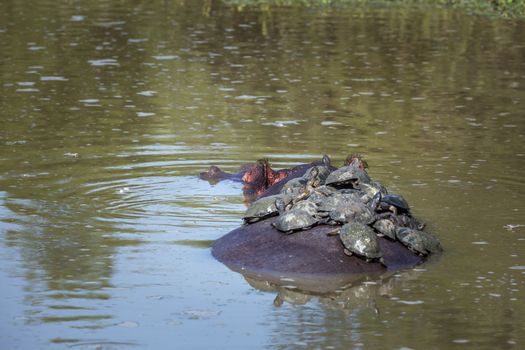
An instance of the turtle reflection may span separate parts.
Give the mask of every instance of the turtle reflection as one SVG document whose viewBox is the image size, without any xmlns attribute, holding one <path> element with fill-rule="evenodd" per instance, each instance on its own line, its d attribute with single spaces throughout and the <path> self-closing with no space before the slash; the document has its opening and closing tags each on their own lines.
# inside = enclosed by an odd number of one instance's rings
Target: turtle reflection
<svg viewBox="0 0 525 350">
<path fill-rule="evenodd" d="M 293 305 L 305 305 L 311 302 L 317 302 L 327 308 L 332 309 L 355 310 L 369 310 L 376 314 L 381 313 L 376 304 L 377 298 L 390 298 L 398 290 L 404 287 L 407 282 L 417 279 L 423 272 L 423 270 L 408 270 L 402 272 L 394 273 L 390 273 L 374 277 L 366 276 L 331 292 L 320 293 L 299 288 L 295 285 L 280 285 L 266 280 L 262 280 L 247 276 L 244 276 L 245 280 L 254 288 L 266 292 L 276 293 L 273 303 L 276 307 L 280 307 L 286 303 Z"/>
</svg>

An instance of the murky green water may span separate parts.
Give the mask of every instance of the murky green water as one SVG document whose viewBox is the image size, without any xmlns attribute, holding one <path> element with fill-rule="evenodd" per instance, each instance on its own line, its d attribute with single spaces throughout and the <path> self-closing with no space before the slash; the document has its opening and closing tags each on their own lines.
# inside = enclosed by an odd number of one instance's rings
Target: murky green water
<svg viewBox="0 0 525 350">
<path fill-rule="evenodd" d="M 0 308 L 0 347 L 5 349 L 78 348 L 165 348 L 484 349 L 525 348 L 525 196 L 525 23 L 474 17 L 440 10 L 273 8 L 231 8 L 217 1 L 54 2 L 46 1 L 3 1 L 0 5 Z M 390 279 L 359 284 L 337 295 L 319 297 L 288 290 L 275 291 L 260 281 L 248 281 L 211 258 L 211 242 L 239 225 L 244 207 L 240 184 L 225 182 L 212 186 L 195 176 L 212 163 L 231 170 L 264 156 L 278 167 L 291 166 L 329 153 L 337 164 L 353 151 L 365 154 L 371 166 L 370 174 L 407 198 L 414 210 L 442 240 L 446 252 L 438 262 L 400 273 Z"/>
</svg>

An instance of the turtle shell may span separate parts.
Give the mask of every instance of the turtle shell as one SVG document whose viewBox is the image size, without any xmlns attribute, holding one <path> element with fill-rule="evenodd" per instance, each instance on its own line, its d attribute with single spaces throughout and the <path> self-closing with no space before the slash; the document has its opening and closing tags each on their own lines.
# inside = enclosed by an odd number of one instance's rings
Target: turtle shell
<svg viewBox="0 0 525 350">
<path fill-rule="evenodd" d="M 396 231 L 397 227 L 396 226 L 391 220 L 385 219 L 380 219 L 375 222 L 373 226 L 379 233 L 393 240 L 396 240 Z"/>
<path fill-rule="evenodd" d="M 280 192 L 282 194 L 293 196 L 297 196 L 302 193 L 306 190 L 307 183 L 308 179 L 301 177 L 297 178 L 295 178 L 288 181 L 283 187 Z"/>
<path fill-rule="evenodd" d="M 252 223 L 263 219 L 268 217 L 273 216 L 278 214 L 278 210 L 275 203 L 278 198 L 282 199 L 285 205 L 290 204 L 292 197 L 285 195 L 274 195 L 272 196 L 264 197 L 252 203 L 245 213 L 243 219 L 245 223 Z"/>
<path fill-rule="evenodd" d="M 330 168 L 327 166 L 316 166 L 307 170 L 305 174 L 303 176 L 307 181 L 310 180 L 314 177 L 316 177 L 319 181 L 320 185 L 323 185 L 331 172 Z"/>
<path fill-rule="evenodd" d="M 316 215 L 318 207 L 315 203 L 311 201 L 304 200 L 295 204 L 292 208 L 292 210 L 299 210 L 307 212 L 309 215 L 314 216 Z"/>
<path fill-rule="evenodd" d="M 352 203 L 361 201 L 361 198 L 357 192 L 348 193 L 336 192 L 330 196 L 326 197 L 318 203 L 319 211 L 329 212 L 335 208 L 347 206 Z"/>
<path fill-rule="evenodd" d="M 355 202 L 338 206 L 331 210 L 329 213 L 330 218 L 335 221 L 340 223 L 357 222 L 364 224 L 371 224 L 375 221 L 376 217 L 375 212 L 369 207 L 363 203 L 359 201 L 355 201 Z"/>
<path fill-rule="evenodd" d="M 371 179 L 368 175 L 366 171 L 355 166 L 349 165 L 340 168 L 332 172 L 326 179 L 325 184 L 336 187 L 342 187 L 352 185 L 357 182 L 358 183 L 370 183 Z"/>
<path fill-rule="evenodd" d="M 313 190 L 309 197 L 308 196 L 307 201 L 313 202 L 317 205 L 319 205 L 325 201 L 329 196 L 333 195 L 337 191 L 333 187 L 321 185 Z"/>
<path fill-rule="evenodd" d="M 383 196 L 388 194 L 386 189 L 383 185 L 376 181 L 373 181 L 369 183 L 363 182 L 359 183 L 357 187 L 362 191 L 368 195 L 370 197 L 374 197 L 379 191 Z"/>
<path fill-rule="evenodd" d="M 376 233 L 368 226 L 364 224 L 356 222 L 352 222 L 342 226 L 339 235 L 342 242 L 346 249 L 358 256 L 367 259 L 380 259 L 382 256 L 378 239 Z"/>
<path fill-rule="evenodd" d="M 295 231 L 308 229 L 312 227 L 318 223 L 318 219 L 307 211 L 300 208 L 296 208 L 288 211 L 280 215 L 278 219 L 272 225 L 279 231 L 287 233 L 291 233 Z"/>
<path fill-rule="evenodd" d="M 407 212 L 407 214 L 410 210 L 409 206 L 407 202 L 402 196 L 393 194 L 388 194 L 390 195 L 383 195 L 381 199 L 381 203 L 385 203 L 389 205 L 395 206 L 397 208 L 402 212 Z"/>
<path fill-rule="evenodd" d="M 396 234 L 397 239 L 410 250 L 420 255 L 426 256 L 431 254 L 436 253 L 442 252 L 442 248 L 440 243 L 438 239 L 430 233 L 413 229 L 403 227 L 397 229 Z"/>
</svg>

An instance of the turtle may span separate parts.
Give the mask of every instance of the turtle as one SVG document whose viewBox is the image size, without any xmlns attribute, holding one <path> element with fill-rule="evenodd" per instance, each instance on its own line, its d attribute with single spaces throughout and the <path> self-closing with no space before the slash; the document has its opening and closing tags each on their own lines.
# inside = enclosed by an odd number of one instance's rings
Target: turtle
<svg viewBox="0 0 525 350">
<path fill-rule="evenodd" d="M 308 175 L 308 178 L 305 177 L 307 180 L 304 190 L 295 197 L 293 198 L 293 202 L 295 203 L 299 201 L 303 200 L 309 197 L 311 193 L 313 193 L 314 189 L 320 185 L 321 181 L 319 177 L 319 171 L 318 167 L 313 167 Z"/>
<path fill-rule="evenodd" d="M 339 206 L 344 206 L 350 203 L 356 202 L 357 201 L 361 201 L 360 193 L 356 192 L 351 192 L 349 193 L 338 191 L 330 195 L 320 199 L 318 203 L 318 210 L 322 212 L 329 212 L 335 208 Z"/>
<path fill-rule="evenodd" d="M 315 166 L 307 170 L 303 177 L 304 178 L 308 180 L 315 178 L 317 179 L 319 183 L 317 183 L 315 187 L 318 187 L 319 185 L 323 185 L 326 179 L 329 175 L 331 172 L 329 166 L 321 165 L 317 166 Z"/>
<path fill-rule="evenodd" d="M 394 194 L 381 195 L 381 199 L 378 205 L 378 210 L 385 211 L 390 211 L 396 215 L 405 213 L 410 215 L 410 209 L 408 204 L 406 200 L 402 196 Z"/>
<path fill-rule="evenodd" d="M 418 230 L 422 230 L 425 228 L 426 224 L 419 221 L 417 219 L 410 215 L 406 214 L 401 214 L 396 217 L 396 219 L 400 226 Z"/>
<path fill-rule="evenodd" d="M 299 177 L 290 180 L 283 186 L 280 192 L 282 194 L 289 195 L 295 197 L 304 192 L 308 181 L 309 180 L 303 177 Z"/>
<path fill-rule="evenodd" d="M 331 165 L 331 161 L 330 157 L 326 154 L 324 154 L 322 158 L 322 161 L 323 165 L 329 168 L 333 167 Z"/>
<path fill-rule="evenodd" d="M 319 223 L 319 218 L 315 215 L 316 211 L 314 203 L 306 201 L 302 201 L 296 205 L 291 209 L 285 212 L 280 213 L 278 218 L 272 225 L 278 230 L 285 233 L 291 233 L 295 231 L 308 229 L 314 226 Z"/>
<path fill-rule="evenodd" d="M 278 215 L 279 211 L 276 205 L 276 200 L 282 200 L 286 206 L 293 200 L 291 196 L 279 194 L 280 195 L 275 195 L 261 198 L 253 203 L 247 210 L 244 215 L 243 219 L 246 224 L 250 224 L 268 217 Z"/>
<path fill-rule="evenodd" d="M 390 216 L 392 213 L 382 214 L 378 214 L 375 210 L 381 197 L 380 193 L 377 193 L 372 199 L 365 203 L 360 196 L 358 199 L 341 202 L 334 206 L 332 210 L 330 210 L 329 215 L 330 219 L 334 222 L 344 224 L 350 222 L 358 222 L 364 224 L 370 225 L 380 218 Z"/>
<path fill-rule="evenodd" d="M 442 248 L 440 243 L 438 239 L 431 234 L 427 232 L 404 227 L 396 229 L 396 238 L 404 245 L 410 250 L 417 254 L 422 256 L 426 256 L 431 254 L 438 253 L 442 252 Z"/>
<path fill-rule="evenodd" d="M 373 209 L 366 204 L 360 201 L 356 201 L 341 205 L 340 205 L 332 209 L 329 213 L 330 219 L 337 223 L 359 222 L 365 224 L 369 225 L 376 221 L 377 216 Z"/>
<path fill-rule="evenodd" d="M 385 236 L 395 241 L 396 239 L 396 231 L 398 227 L 390 220 L 385 218 L 377 220 L 373 225 L 373 228 L 377 231 L 378 231 L 380 236 Z"/>
<path fill-rule="evenodd" d="M 291 209 L 294 210 L 299 210 L 304 211 L 311 215 L 311 216 L 315 216 L 317 214 L 318 208 L 316 204 L 314 202 L 310 201 L 301 201 L 299 202 L 294 204 Z"/>
<path fill-rule="evenodd" d="M 377 235 L 373 230 L 373 229 L 366 225 L 358 222 L 352 222 L 342 226 L 339 232 L 339 236 L 345 248 L 345 253 L 350 254 L 348 255 L 354 254 L 359 257 L 364 258 L 367 262 L 375 260 L 382 261 L 382 255 Z"/>
<path fill-rule="evenodd" d="M 316 204 L 316 205 L 320 205 L 322 203 L 329 197 L 336 193 L 338 191 L 334 188 L 329 186 L 321 185 L 321 186 L 314 188 L 310 195 L 308 196 L 307 201 L 310 201 Z"/>
<path fill-rule="evenodd" d="M 388 193 L 387 189 L 380 183 L 376 181 L 371 181 L 370 183 L 362 182 L 357 185 L 357 188 L 365 193 L 370 197 L 372 197 L 378 193 L 379 192 L 383 195 L 387 195 Z"/>
<path fill-rule="evenodd" d="M 316 187 L 320 186 L 321 182 L 319 175 L 320 171 L 319 168 L 324 168 L 321 166 L 316 166 L 311 168 L 304 176 L 297 178 L 292 179 L 285 184 L 279 193 L 292 196 L 294 203 L 304 199 L 308 198 L 313 191 Z"/>
<path fill-rule="evenodd" d="M 356 198 L 358 197 L 361 201 L 366 202 L 373 196 L 368 197 L 367 193 L 358 189 L 350 188 L 343 188 L 336 191 L 340 194 L 356 196 Z"/>
<path fill-rule="evenodd" d="M 354 188 L 360 183 L 369 183 L 372 181 L 365 170 L 358 167 L 354 165 L 347 165 L 349 166 L 344 166 L 334 171 L 326 178 L 325 185 L 328 185 L 339 188 L 340 187 L 348 187 L 349 185 Z"/>
</svg>

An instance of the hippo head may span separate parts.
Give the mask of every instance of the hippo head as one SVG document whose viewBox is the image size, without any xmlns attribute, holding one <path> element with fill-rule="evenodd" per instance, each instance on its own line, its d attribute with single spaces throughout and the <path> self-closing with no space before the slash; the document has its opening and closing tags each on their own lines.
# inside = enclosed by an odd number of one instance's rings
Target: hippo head
<svg viewBox="0 0 525 350">
<path fill-rule="evenodd" d="M 264 192 L 269 187 L 287 177 L 290 172 L 290 169 L 284 169 L 276 171 L 271 168 L 267 159 L 259 159 L 256 163 L 252 164 L 246 169 L 242 179 L 244 186 L 244 191 L 245 195 L 250 193 L 258 196 Z"/>
<path fill-rule="evenodd" d="M 213 165 L 209 167 L 209 169 L 205 172 L 201 172 L 199 175 L 200 178 L 211 182 L 217 182 L 221 180 L 226 177 L 227 174 L 218 167 Z"/>
<path fill-rule="evenodd" d="M 265 159 L 260 159 L 256 163 L 248 165 L 244 170 L 244 174 L 242 177 L 242 181 L 247 187 L 251 187 L 256 193 L 259 188 L 263 190 L 268 187 L 267 174 L 267 170 L 269 167 L 268 161 Z"/>
</svg>

